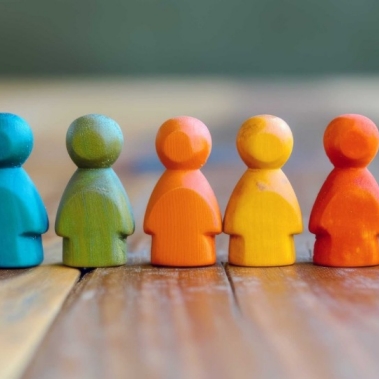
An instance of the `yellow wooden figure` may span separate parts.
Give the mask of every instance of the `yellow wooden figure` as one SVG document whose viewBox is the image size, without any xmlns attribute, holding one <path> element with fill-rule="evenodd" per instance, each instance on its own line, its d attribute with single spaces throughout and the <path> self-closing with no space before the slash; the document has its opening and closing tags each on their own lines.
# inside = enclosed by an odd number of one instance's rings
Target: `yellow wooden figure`
<svg viewBox="0 0 379 379">
<path fill-rule="evenodd" d="M 293 235 L 301 233 L 303 228 L 301 212 L 296 196 L 290 183 L 281 168 L 290 156 L 293 146 L 293 135 L 287 123 L 278 117 L 267 115 L 259 115 L 246 120 L 240 128 L 236 141 L 238 152 L 248 168 L 237 184 L 232 194 L 226 209 L 223 228 L 224 232 L 230 235 L 229 250 L 229 262 L 236 265 L 245 266 L 278 266 L 294 264 L 296 258 Z"/>
</svg>

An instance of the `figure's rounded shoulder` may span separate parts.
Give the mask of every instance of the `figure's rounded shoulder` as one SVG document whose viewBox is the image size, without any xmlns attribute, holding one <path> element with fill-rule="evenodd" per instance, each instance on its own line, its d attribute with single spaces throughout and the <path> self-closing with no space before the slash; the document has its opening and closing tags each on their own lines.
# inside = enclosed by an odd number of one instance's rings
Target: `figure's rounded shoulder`
<svg viewBox="0 0 379 379">
<path fill-rule="evenodd" d="M 207 179 L 200 170 L 183 171 L 175 170 L 166 170 L 162 175 L 156 184 L 153 190 L 152 194 L 150 198 L 149 203 L 154 203 L 161 197 L 167 193 L 179 189 L 185 189 L 190 190 L 198 194 L 207 198 L 215 195 Z"/>
<path fill-rule="evenodd" d="M 70 180 L 66 187 L 61 200 L 61 203 L 67 203 L 75 199 L 79 199 L 78 206 L 80 206 L 85 203 L 79 200 L 87 200 L 90 198 L 106 201 L 115 201 L 120 196 L 126 194 L 119 180 L 115 181 L 115 174 L 107 173 L 105 176 L 97 172 L 97 170 L 92 170 L 85 173 L 77 171 Z"/>
<path fill-rule="evenodd" d="M 379 198 L 379 187 L 373 175 L 368 170 L 363 168 L 364 169 L 355 169 L 351 170 L 339 169 L 334 169 L 328 176 L 321 188 L 315 202 L 315 206 L 321 203 L 326 203 L 335 197 L 340 198 L 346 198 L 354 196 L 360 197 L 363 195 L 364 197 L 371 196 Z"/>
<path fill-rule="evenodd" d="M 119 196 L 111 191 L 104 191 L 91 187 L 78 191 L 72 190 L 72 188 L 68 188 L 63 195 L 58 210 L 57 217 L 60 221 L 65 220 L 72 220 L 72 223 L 78 223 L 83 226 L 87 225 L 89 219 L 93 219 L 98 218 L 106 220 L 109 225 L 113 224 L 117 221 L 114 217 L 121 217 L 121 210 L 120 206 L 126 203 L 121 201 Z"/>
<path fill-rule="evenodd" d="M 262 233 L 278 228 L 278 230 L 287 230 L 288 232 L 299 233 L 302 231 L 302 220 L 300 208 L 297 199 L 287 199 L 279 193 L 274 191 L 259 191 L 250 196 L 247 192 L 240 196 L 236 191 L 234 199 L 231 197 L 226 210 L 224 218 L 224 232 L 228 234 L 245 235 L 245 233 L 252 234 L 257 232 Z"/>
<path fill-rule="evenodd" d="M 162 212 L 168 217 L 172 217 L 174 215 L 186 218 L 196 218 L 203 217 L 205 220 L 210 214 L 219 213 L 218 202 L 214 202 L 205 196 L 200 192 L 194 191 L 189 188 L 174 188 L 160 196 L 151 207 L 149 215 L 147 211 L 146 216 L 148 217 L 154 214 L 154 217 L 159 217 Z"/>
<path fill-rule="evenodd" d="M 22 167 L 18 167 L 10 169 L 0 169 L 0 189 L 5 191 L 9 191 L 14 197 L 19 199 L 20 202 L 33 203 L 36 197 L 40 200 L 40 196 L 35 185 L 32 180 L 27 173 Z"/>
<path fill-rule="evenodd" d="M 338 224 L 342 229 L 344 223 L 351 223 L 353 219 L 359 225 L 363 225 L 364 220 L 372 219 L 371 223 L 375 225 L 379 223 L 379 188 L 375 180 L 367 170 L 366 174 L 355 178 L 360 185 L 354 185 L 354 179 L 344 177 L 342 178 L 337 175 L 337 180 L 333 177 L 328 177 L 320 191 L 313 206 L 310 217 L 309 228 L 312 233 L 319 233 L 323 230 L 338 228 Z M 341 187 L 341 183 L 346 184 Z"/>
<path fill-rule="evenodd" d="M 204 235 L 209 234 L 219 234 L 222 230 L 222 217 L 217 203 L 213 203 L 199 194 L 187 188 L 178 188 L 172 190 L 161 196 L 145 215 L 144 226 L 144 231 L 149 234 L 169 234 L 169 230 L 174 229 L 178 232 L 188 234 L 194 233 Z"/>
<path fill-rule="evenodd" d="M 259 199 L 261 195 L 269 192 L 277 194 L 289 199 L 296 198 L 293 188 L 287 177 L 281 169 L 273 170 L 257 169 L 253 170 L 249 169 L 248 168 L 237 183 L 232 193 L 232 197 L 240 198 L 245 196 L 251 198 Z"/>
<path fill-rule="evenodd" d="M 144 220 L 144 231 L 153 230 L 152 219 L 158 217 L 160 213 L 164 213 L 168 212 L 177 214 L 181 208 L 188 210 L 188 205 L 191 205 L 191 211 L 195 217 L 202 212 L 204 216 L 210 217 L 221 221 L 221 214 L 216 197 L 209 183 L 200 170 L 187 171 L 167 170 L 161 177 L 157 183 L 150 197 L 146 210 Z"/>
</svg>

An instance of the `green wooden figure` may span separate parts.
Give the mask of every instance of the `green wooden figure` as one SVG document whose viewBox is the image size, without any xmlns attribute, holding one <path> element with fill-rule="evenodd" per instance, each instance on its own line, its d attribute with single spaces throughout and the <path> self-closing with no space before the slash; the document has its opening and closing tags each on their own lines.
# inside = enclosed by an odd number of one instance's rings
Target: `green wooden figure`
<svg viewBox="0 0 379 379">
<path fill-rule="evenodd" d="M 123 142 L 123 136 L 120 128 L 116 122 L 110 118 L 102 115 L 91 114 L 76 119 L 69 127 L 66 138 L 66 144 L 69 155 L 78 168 L 67 185 L 61 200 L 58 210 L 55 228 L 57 234 L 63 237 L 63 263 L 68 266 L 86 268 L 116 266 L 125 264 L 127 258 L 126 237 L 134 232 L 135 225 L 131 207 L 128 197 L 119 179 L 111 167 L 121 153 Z"/>
</svg>

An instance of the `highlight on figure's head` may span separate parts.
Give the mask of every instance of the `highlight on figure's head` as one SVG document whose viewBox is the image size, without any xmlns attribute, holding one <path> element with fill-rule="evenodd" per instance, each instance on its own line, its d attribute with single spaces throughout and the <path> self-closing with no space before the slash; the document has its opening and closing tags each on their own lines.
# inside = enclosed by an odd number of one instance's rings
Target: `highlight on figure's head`
<svg viewBox="0 0 379 379">
<path fill-rule="evenodd" d="M 106 116 L 98 114 L 90 114 L 79 118 L 72 122 L 67 132 L 66 141 L 67 150 L 71 158 L 76 165 L 81 168 L 101 168 L 110 167 L 117 159 L 121 152 L 123 144 L 123 134 L 118 124 L 112 119 Z"/>
<path fill-rule="evenodd" d="M 201 168 L 205 163 L 209 156 L 211 149 L 211 136 L 207 127 L 199 120 L 195 118 L 187 116 L 183 116 L 170 119 L 163 123 L 157 134 L 156 141 L 156 149 L 161 162 L 169 169 L 181 169 L 188 170 Z"/>
<path fill-rule="evenodd" d="M 270 115 L 259 115 L 247 119 L 241 126 L 237 135 L 236 145 L 239 153 L 242 159 L 249 168 L 268 169 L 274 169 L 282 167 L 291 155 L 293 144 L 293 138 L 291 130 L 285 121 L 278 117 Z"/>
<path fill-rule="evenodd" d="M 33 135 L 30 127 L 26 121 L 17 115 L 9 113 L 0 113 L 0 167 L 12 167 L 21 166 L 29 156 L 33 148 Z"/>
<path fill-rule="evenodd" d="M 345 168 L 354 167 L 366 167 L 373 159 L 378 151 L 379 143 L 379 133 L 377 128 L 373 121 L 364 116 L 356 114 L 344 114 L 333 119 L 326 128 L 324 135 L 324 146 L 327 155 L 335 167 Z"/>
</svg>

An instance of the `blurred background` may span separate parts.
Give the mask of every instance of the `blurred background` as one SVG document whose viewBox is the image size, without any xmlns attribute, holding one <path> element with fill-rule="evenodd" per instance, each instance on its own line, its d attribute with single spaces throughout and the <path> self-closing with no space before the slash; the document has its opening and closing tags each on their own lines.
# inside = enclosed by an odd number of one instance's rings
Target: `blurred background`
<svg viewBox="0 0 379 379">
<path fill-rule="evenodd" d="M 313 202 L 326 176 L 332 167 L 325 155 L 322 144 L 323 131 L 330 120 L 342 113 L 361 113 L 379 123 L 379 42 L 379 2 L 375 0 L 236 0 L 223 2 L 216 0 L 33 0 L 0 0 L 0 111 L 13 112 L 25 118 L 31 125 L 35 134 L 35 148 L 26 166 L 46 202 L 52 225 L 62 192 L 75 169 L 66 152 L 64 135 L 73 119 L 88 113 L 103 113 L 115 119 L 123 129 L 125 140 L 124 152 L 115 166 L 134 204 L 141 195 L 139 178 L 147 176 L 151 178 L 137 212 L 137 228 L 141 228 L 143 214 L 149 194 L 163 169 L 155 154 L 154 142 L 157 129 L 168 118 L 179 115 L 189 115 L 201 119 L 210 129 L 213 140 L 213 151 L 204 171 L 213 186 L 223 212 L 234 185 L 245 169 L 235 149 L 234 140 L 239 127 L 244 120 L 256 114 L 269 113 L 284 118 L 292 128 L 295 142 L 293 154 L 284 168 L 299 198 L 306 226 Z M 379 179 L 379 165 L 376 160 L 370 168 Z"/>
<path fill-rule="evenodd" d="M 304 75 L 377 71 L 379 60 L 378 36 L 379 32 L 379 2 L 375 0 L 235 0 L 222 2 L 218 0 L 80 0 L 0 0 L 0 48 L 1 54 L 0 73 L 8 75 L 107 74 L 145 75 L 156 74 L 265 75 L 300 74 Z"/>
</svg>

